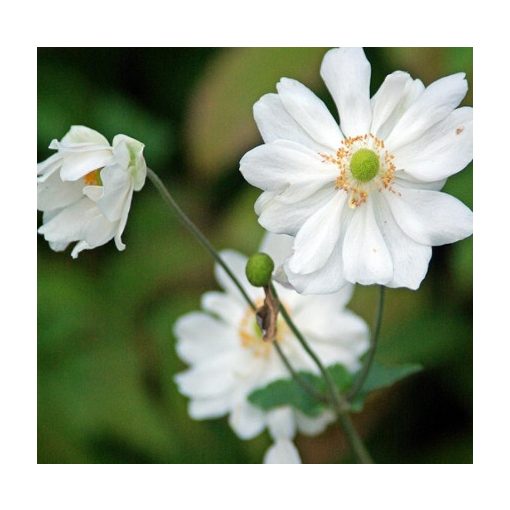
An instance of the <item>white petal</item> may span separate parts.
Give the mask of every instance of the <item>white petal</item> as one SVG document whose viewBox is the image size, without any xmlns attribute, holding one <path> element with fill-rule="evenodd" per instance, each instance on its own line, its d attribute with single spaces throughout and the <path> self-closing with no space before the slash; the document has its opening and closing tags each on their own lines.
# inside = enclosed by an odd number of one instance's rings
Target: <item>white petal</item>
<svg viewBox="0 0 510 510">
<path fill-rule="evenodd" d="M 368 133 L 371 125 L 372 115 L 369 92 L 371 71 L 370 65 L 361 48 L 341 48 L 328 51 L 323 60 L 321 68 L 321 75 L 337 106 L 340 118 L 341 129 L 343 134 L 350 137 Z"/>
<path fill-rule="evenodd" d="M 277 85 L 277 89 L 282 102 L 285 108 L 294 119 L 308 134 L 313 140 L 335 152 L 341 144 L 343 137 L 335 120 L 323 102 L 312 92 L 306 87 L 298 81 L 286 78 L 282 78 Z"/>
<path fill-rule="evenodd" d="M 448 116 L 461 102 L 467 91 L 467 84 L 464 73 L 457 73 L 440 79 L 429 85 L 413 104 L 409 107 L 386 140 L 386 145 L 391 152 L 395 152 L 399 148 L 419 138 L 428 129 Z"/>
<path fill-rule="evenodd" d="M 176 349 L 180 358 L 189 363 L 195 363 L 228 353 L 235 348 L 237 339 L 236 329 L 229 325 L 204 313 L 198 312 L 191 312 L 179 318 L 174 327 L 174 333 L 177 339 Z"/>
<path fill-rule="evenodd" d="M 72 253 L 73 257 L 77 255 L 81 250 L 94 248 L 104 244 L 113 238 L 116 224 L 107 221 L 93 202 L 84 196 L 82 199 L 68 207 L 61 210 L 46 223 L 39 228 L 38 232 L 44 235 L 46 240 L 53 243 L 68 243 L 74 241 L 83 241 Z"/>
<path fill-rule="evenodd" d="M 37 208 L 42 211 L 51 210 L 65 207 L 81 199 L 83 195 L 83 183 L 79 182 L 63 182 L 60 178 L 58 172 L 54 172 L 43 181 L 39 181 L 37 187 Z"/>
<path fill-rule="evenodd" d="M 285 108 L 280 97 L 276 94 L 266 94 L 260 100 L 256 102 L 253 108 L 254 116 L 258 128 L 265 143 L 270 143 L 282 139 L 296 142 L 316 152 L 322 152 L 327 150 L 327 148 L 314 140 L 311 137 L 294 119 Z"/>
<path fill-rule="evenodd" d="M 203 309 L 217 316 L 224 322 L 232 327 L 237 328 L 248 306 L 242 304 L 237 300 L 232 299 L 230 295 L 221 292 L 211 291 L 202 295 L 201 305 Z"/>
<path fill-rule="evenodd" d="M 293 411 L 291 407 L 282 407 L 268 412 L 267 417 L 267 424 L 271 435 L 273 439 L 285 438 L 292 439 L 296 432 L 296 423 Z"/>
<path fill-rule="evenodd" d="M 64 136 L 60 142 L 61 145 L 65 147 L 70 147 L 82 144 L 93 144 L 107 147 L 109 144 L 107 139 L 100 133 L 88 127 L 79 125 L 75 125 L 70 128 L 68 133 Z"/>
<path fill-rule="evenodd" d="M 344 276 L 343 270 L 342 249 L 343 235 L 342 235 L 329 258 L 322 268 L 312 273 L 306 274 L 293 273 L 288 266 L 288 262 L 284 265 L 284 269 L 290 284 L 294 287 L 297 292 L 305 294 L 326 294 L 339 291 L 347 282 Z"/>
<path fill-rule="evenodd" d="M 386 140 L 403 115 L 416 100 L 421 96 L 425 89 L 424 84 L 418 79 L 408 81 L 404 90 L 402 97 L 400 101 L 393 110 L 387 119 L 377 130 L 376 136 L 382 140 Z"/>
<path fill-rule="evenodd" d="M 174 379 L 181 393 L 189 397 L 201 399 L 225 395 L 234 391 L 237 382 L 231 369 L 233 363 L 232 356 L 225 355 L 213 358 L 209 361 L 192 367 L 186 371 L 176 374 Z"/>
<path fill-rule="evenodd" d="M 353 283 L 360 283 L 366 285 L 377 283 L 383 285 L 392 279 L 393 271 L 393 266 L 390 254 L 376 221 L 373 201 L 369 197 L 368 201 L 355 210 L 353 216 L 346 233 L 343 245 L 343 258 L 345 279 Z"/>
<path fill-rule="evenodd" d="M 412 80 L 409 74 L 401 71 L 397 71 L 388 75 L 376 93 L 371 100 L 373 115 L 371 128 L 370 132 L 377 136 L 379 130 L 388 120 L 402 100 L 406 90 Z"/>
<path fill-rule="evenodd" d="M 318 270 L 326 263 L 337 243 L 341 232 L 341 226 L 343 219 L 342 212 L 346 203 L 346 194 L 342 192 L 336 192 L 332 199 L 310 217 L 304 224 L 299 231 L 297 235 L 293 246 L 294 252 L 289 261 L 289 268 L 293 273 L 308 274 Z"/>
<path fill-rule="evenodd" d="M 221 417 L 225 415 L 230 411 L 231 403 L 231 394 L 227 394 L 216 397 L 204 399 L 193 399 L 189 402 L 188 409 L 189 414 L 194 420 L 212 419 Z"/>
<path fill-rule="evenodd" d="M 239 437 L 244 440 L 251 439 L 262 432 L 266 424 L 264 412 L 253 406 L 244 400 L 234 407 L 229 417 L 229 423 L 232 428 Z"/>
<path fill-rule="evenodd" d="M 305 147 L 294 142 L 280 140 L 272 143 L 259 146 L 253 149 L 243 156 L 240 163 L 240 171 L 249 183 L 264 190 L 275 191 L 283 191 L 289 184 L 304 184 L 314 181 L 326 182 L 335 180 L 337 172 L 334 165 L 323 162 L 323 158 Z"/>
<path fill-rule="evenodd" d="M 37 164 L 37 168 L 38 182 L 43 182 L 56 172 L 60 168 L 62 164 L 62 154 L 56 153 L 51 156 L 42 162 Z"/>
<path fill-rule="evenodd" d="M 285 197 L 281 195 L 274 195 L 262 206 L 259 218 L 259 222 L 264 228 L 273 233 L 282 234 L 296 235 L 298 231 L 312 214 L 313 214 L 326 203 L 337 193 L 333 184 L 327 184 L 307 197 L 296 203 L 285 201 Z M 294 186 L 289 192 L 293 191 L 298 188 Z"/>
<path fill-rule="evenodd" d="M 111 150 L 107 149 L 100 149 L 94 148 L 94 149 L 87 151 L 65 153 L 60 173 L 62 180 L 67 181 L 72 181 L 80 179 L 89 173 L 105 166 L 111 161 L 112 157 Z"/>
<path fill-rule="evenodd" d="M 292 442 L 286 439 L 279 439 L 268 449 L 264 457 L 264 464 L 301 464 L 301 461 L 298 450 Z"/>
<path fill-rule="evenodd" d="M 335 421 L 335 415 L 330 411 L 326 411 L 316 418 L 312 418 L 305 415 L 299 412 L 296 413 L 297 427 L 300 433 L 310 436 L 315 436 L 321 434 L 326 428 L 329 424 Z"/>
<path fill-rule="evenodd" d="M 103 186 L 103 193 L 101 197 L 97 202 L 98 206 L 107 219 L 111 221 L 115 221 L 120 219 L 124 210 L 125 203 L 128 199 L 130 188 L 132 191 L 132 184 L 126 169 L 117 164 L 113 164 L 103 168 L 100 175 Z"/>
<path fill-rule="evenodd" d="M 436 124 L 415 141 L 400 148 L 394 152 L 396 166 L 418 179 L 426 181 L 437 181 L 448 177 L 460 171 L 473 159 L 473 134 L 472 107 L 463 107 L 454 111 L 442 121 Z"/>
<path fill-rule="evenodd" d="M 124 203 L 122 212 L 115 235 L 115 243 L 118 250 L 121 251 L 125 249 L 125 244 L 122 242 L 121 237 L 125 228 L 131 204 L 133 193 L 133 188 L 131 184 L 127 193 L 127 198 Z"/>
<path fill-rule="evenodd" d="M 386 284 L 390 287 L 405 287 L 415 290 L 419 287 L 428 270 L 428 266 L 432 253 L 431 247 L 416 242 L 403 232 L 396 222 L 387 203 L 386 196 L 380 196 L 376 198 L 378 202 L 378 223 L 392 258 L 394 271 L 392 280 Z"/>
<path fill-rule="evenodd" d="M 447 180 L 448 179 L 443 179 L 436 181 L 431 181 L 429 182 L 417 179 L 412 176 L 406 172 L 402 170 L 396 170 L 394 177 L 398 185 L 404 188 L 419 189 L 426 189 L 436 191 L 440 191 L 444 186 Z"/>
<path fill-rule="evenodd" d="M 273 234 L 268 232 L 264 236 L 260 246 L 260 251 L 269 254 L 275 263 L 275 267 L 280 266 L 291 255 L 294 238 L 288 235 L 281 235 Z"/>
<path fill-rule="evenodd" d="M 117 134 L 113 140 L 113 155 L 116 163 L 128 171 L 130 177 L 135 191 L 139 191 L 144 185 L 147 172 L 147 168 L 143 153 L 145 145 L 137 140 L 122 134 Z"/>
<path fill-rule="evenodd" d="M 405 189 L 394 183 L 396 194 L 388 194 L 387 199 L 396 222 L 405 233 L 417 242 L 425 245 L 436 246 L 455 242 L 472 235 L 472 211 L 457 199 L 445 193 L 434 191 Z"/>
</svg>

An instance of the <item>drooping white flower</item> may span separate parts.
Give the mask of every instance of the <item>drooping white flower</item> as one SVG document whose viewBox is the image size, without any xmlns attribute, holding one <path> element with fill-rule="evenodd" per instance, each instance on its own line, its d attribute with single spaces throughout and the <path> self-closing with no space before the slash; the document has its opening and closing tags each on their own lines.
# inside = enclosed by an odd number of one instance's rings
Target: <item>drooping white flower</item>
<svg viewBox="0 0 510 510">
<path fill-rule="evenodd" d="M 282 267 L 289 282 L 301 293 L 321 293 L 334 292 L 347 282 L 366 284 L 377 283 L 392 287 L 418 288 L 427 271 L 432 246 L 452 243 L 472 234 L 472 212 L 458 200 L 440 191 L 448 177 L 462 170 L 472 160 L 472 107 L 457 108 L 468 90 L 463 72 L 437 80 L 426 88 L 420 80 L 413 80 L 408 73 L 397 71 L 389 75 L 371 99 L 369 93 L 371 67 L 361 48 L 331 49 L 322 60 L 321 75 L 336 104 L 340 119 L 340 127 L 322 101 L 300 82 L 284 78 L 277 84 L 278 94 L 266 94 L 254 105 L 254 116 L 265 144 L 250 151 L 241 159 L 240 170 L 249 183 L 264 190 L 255 205 L 260 224 L 270 232 L 294 235 L 293 252 Z"/>
<path fill-rule="evenodd" d="M 224 292 L 207 292 L 202 299 L 203 311 L 190 313 L 180 318 L 175 325 L 176 347 L 178 355 L 191 367 L 175 377 L 180 392 L 190 398 L 189 413 L 193 419 L 209 419 L 228 415 L 230 425 L 241 439 L 251 439 L 267 427 L 274 440 L 291 440 L 297 431 L 312 435 L 319 433 L 335 418 L 329 410 L 317 418 L 310 418 L 286 406 L 266 413 L 253 405 L 246 399 L 252 391 L 277 379 L 290 377 L 272 344 L 263 340 L 253 311 L 246 303 L 238 290 L 222 269 L 216 266 L 216 277 Z M 360 364 L 359 359 L 368 347 L 368 329 L 364 321 L 346 308 L 354 287 L 346 286 L 338 293 L 321 296 L 304 296 L 276 284 L 281 300 L 289 310 L 295 322 L 325 365 L 340 363 L 351 371 L 357 370 Z M 280 317 L 277 332 L 277 341 L 295 368 L 316 372 L 316 368 Z M 249 285 L 245 275 L 246 257 L 234 251 L 226 251 L 221 254 L 254 302 L 261 306 L 264 297 L 263 290 Z M 260 248 L 278 261 L 282 259 L 282 253 L 290 248 L 291 237 L 269 235 Z"/>
<path fill-rule="evenodd" d="M 53 140 L 49 147 L 58 151 L 46 160 L 38 164 L 38 209 L 43 211 L 43 224 L 38 231 L 49 243 L 51 248 L 56 251 L 63 251 L 71 242 L 77 242 L 72 251 L 71 256 L 76 259 L 80 251 L 101 246 L 114 238 L 118 250 L 126 248 L 121 239 L 130 208 L 133 191 L 139 191 L 144 185 L 146 174 L 146 166 L 143 154 L 144 144 L 125 135 L 115 135 L 111 147 L 105 137 L 92 129 L 82 126 L 73 126 L 61 141 Z"/>
</svg>

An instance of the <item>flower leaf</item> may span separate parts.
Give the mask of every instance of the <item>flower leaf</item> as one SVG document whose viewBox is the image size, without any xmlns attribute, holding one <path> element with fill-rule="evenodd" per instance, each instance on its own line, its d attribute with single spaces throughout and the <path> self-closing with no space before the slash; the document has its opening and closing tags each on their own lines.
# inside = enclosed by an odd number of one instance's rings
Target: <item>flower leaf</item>
<svg viewBox="0 0 510 510">
<path fill-rule="evenodd" d="M 311 417 L 316 417 L 326 408 L 326 404 L 317 400 L 298 383 L 293 379 L 279 379 L 262 388 L 255 390 L 249 395 L 248 400 L 254 405 L 262 409 L 267 411 L 278 407 L 290 405 L 295 409 Z M 342 391 L 346 390 L 352 384 L 352 375 L 348 372 L 346 368 L 339 364 L 335 364 L 327 368 L 338 387 Z M 308 372 L 302 371 L 297 373 L 311 388 L 322 395 L 326 395 L 326 388 L 323 380 L 320 376 Z"/>
<path fill-rule="evenodd" d="M 374 362 L 359 395 L 353 400 L 351 410 L 358 412 L 363 409 L 364 401 L 368 394 L 376 390 L 386 388 L 407 377 L 424 369 L 420 364 L 414 363 L 408 363 L 395 366 L 385 366 Z"/>
</svg>

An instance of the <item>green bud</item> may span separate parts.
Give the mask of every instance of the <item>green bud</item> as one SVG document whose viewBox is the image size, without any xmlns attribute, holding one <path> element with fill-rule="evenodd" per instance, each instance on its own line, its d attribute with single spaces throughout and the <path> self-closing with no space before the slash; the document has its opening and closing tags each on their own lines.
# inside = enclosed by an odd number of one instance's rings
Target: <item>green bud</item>
<svg viewBox="0 0 510 510">
<path fill-rule="evenodd" d="M 368 182 L 374 178 L 378 173 L 380 164 L 378 155 L 374 151 L 367 149 L 360 149 L 351 157 L 350 166 L 351 172 L 354 178 L 362 182 Z"/>
<path fill-rule="evenodd" d="M 246 276 L 251 284 L 256 287 L 260 287 L 269 285 L 274 267 L 274 263 L 270 256 L 264 253 L 256 253 L 249 258 L 246 267 Z"/>
</svg>

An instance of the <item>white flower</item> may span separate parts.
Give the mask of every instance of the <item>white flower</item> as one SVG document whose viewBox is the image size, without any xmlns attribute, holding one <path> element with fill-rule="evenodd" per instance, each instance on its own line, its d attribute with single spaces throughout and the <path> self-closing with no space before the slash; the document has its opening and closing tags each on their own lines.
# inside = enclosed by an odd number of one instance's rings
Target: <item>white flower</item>
<svg viewBox="0 0 510 510">
<path fill-rule="evenodd" d="M 443 78 L 425 88 L 421 80 L 414 80 L 405 72 L 397 71 L 388 76 L 373 97 L 369 96 L 371 68 L 361 48 L 343 48 L 328 51 L 322 63 L 321 74 L 338 108 L 340 127 L 322 101 L 300 82 L 284 78 L 277 84 L 278 94 L 266 94 L 254 105 L 254 117 L 265 143 L 247 153 L 241 160 L 240 171 L 251 184 L 265 190 L 254 205 L 260 224 L 271 232 L 295 236 L 292 254 L 283 266 L 288 280 L 301 293 L 324 293 L 337 291 L 345 282 L 418 288 L 427 271 L 432 246 L 452 243 L 472 234 L 472 212 L 458 200 L 440 191 L 448 177 L 463 169 L 472 160 L 472 107 L 457 108 L 468 89 L 463 72 Z"/>
<path fill-rule="evenodd" d="M 216 266 L 216 277 L 224 292 L 209 292 L 203 295 L 202 304 L 203 312 L 192 312 L 180 318 L 175 325 L 177 354 L 191 367 L 175 377 L 181 393 L 190 397 L 189 414 L 193 419 L 208 419 L 228 415 L 230 425 L 240 438 L 249 439 L 262 432 L 267 425 L 273 439 L 292 439 L 297 431 L 311 435 L 320 433 L 335 417 L 328 411 L 316 418 L 311 418 L 286 406 L 267 413 L 252 405 L 246 398 L 252 391 L 280 378 L 290 377 L 272 344 L 263 340 L 253 312 L 232 282 L 221 268 Z M 304 296 L 276 284 L 279 296 L 290 312 L 294 320 L 325 365 L 340 363 L 352 372 L 359 368 L 359 358 L 368 348 L 368 329 L 363 320 L 345 308 L 353 290 L 353 286 L 346 286 L 338 293 L 321 296 Z M 294 367 L 318 373 L 316 368 L 281 318 L 278 319 L 277 341 Z M 261 305 L 264 297 L 262 289 L 250 286 L 245 275 L 246 257 L 234 251 L 224 251 L 222 256 L 255 303 Z M 271 255 L 277 262 L 293 240 L 286 236 L 269 235 L 260 249 Z"/>
<path fill-rule="evenodd" d="M 80 251 L 101 246 L 114 238 L 119 251 L 125 248 L 121 238 L 128 217 L 133 191 L 139 191 L 144 185 L 146 174 L 146 165 L 143 156 L 144 144 L 124 135 L 116 135 L 111 147 L 106 138 L 97 132 L 84 126 L 73 126 L 60 142 L 56 140 L 51 141 L 50 148 L 59 151 L 38 165 L 38 209 L 43 211 L 43 224 L 38 231 L 49 243 L 51 248 L 56 251 L 63 251 L 72 242 L 77 242 L 72 251 L 71 256 L 75 259 Z"/>
</svg>

